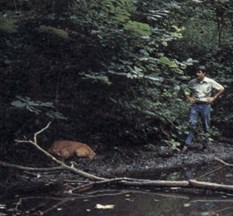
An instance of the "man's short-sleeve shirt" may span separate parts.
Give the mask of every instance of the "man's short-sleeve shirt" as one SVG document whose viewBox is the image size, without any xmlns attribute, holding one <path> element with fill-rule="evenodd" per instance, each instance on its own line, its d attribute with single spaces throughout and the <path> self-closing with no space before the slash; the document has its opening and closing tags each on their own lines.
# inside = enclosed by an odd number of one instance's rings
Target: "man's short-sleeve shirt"
<svg viewBox="0 0 233 216">
<path fill-rule="evenodd" d="M 191 92 L 190 93 L 186 92 L 186 94 L 190 94 L 198 101 L 202 101 L 204 102 L 207 98 L 211 97 L 214 90 L 220 90 L 224 87 L 223 86 L 214 80 L 210 78 L 206 77 L 201 81 L 200 81 L 197 79 L 196 78 L 191 80 L 188 84 L 188 88 Z"/>
</svg>

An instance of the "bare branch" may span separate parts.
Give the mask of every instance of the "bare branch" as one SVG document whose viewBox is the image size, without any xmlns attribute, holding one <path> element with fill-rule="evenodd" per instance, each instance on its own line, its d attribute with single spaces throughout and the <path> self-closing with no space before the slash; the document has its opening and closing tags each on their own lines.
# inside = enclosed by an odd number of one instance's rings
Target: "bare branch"
<svg viewBox="0 0 233 216">
<path fill-rule="evenodd" d="M 48 128 L 52 122 L 49 122 L 46 126 L 34 134 L 34 143 L 37 143 L 37 136 Z"/>
<path fill-rule="evenodd" d="M 224 168 L 225 166 L 226 168 L 226 165 L 222 165 L 222 166 L 208 172 L 204 174 L 197 177 L 197 179 L 199 179 L 203 177 L 214 173 Z"/>
<path fill-rule="evenodd" d="M 215 160 L 220 162 L 226 166 L 228 166 L 233 167 L 233 164 L 228 163 L 218 158 L 215 158 Z"/>
<path fill-rule="evenodd" d="M 216 190 L 222 190 L 233 191 L 233 185 L 227 185 L 215 183 L 208 182 L 204 182 L 193 180 L 189 180 L 190 186 L 193 186 L 198 188 L 202 188 Z"/>
<path fill-rule="evenodd" d="M 42 212 L 40 212 L 40 215 L 44 215 L 53 210 L 59 207 L 60 206 L 64 205 L 65 203 L 70 202 L 76 199 L 72 198 L 67 198 L 62 200 L 61 201 L 49 208 Z"/>
<path fill-rule="evenodd" d="M 0 161 L 0 166 L 14 168 L 27 171 L 51 171 L 65 169 L 61 166 L 49 168 L 41 168 L 27 167 L 13 164 L 4 162 L 2 161 Z"/>
</svg>

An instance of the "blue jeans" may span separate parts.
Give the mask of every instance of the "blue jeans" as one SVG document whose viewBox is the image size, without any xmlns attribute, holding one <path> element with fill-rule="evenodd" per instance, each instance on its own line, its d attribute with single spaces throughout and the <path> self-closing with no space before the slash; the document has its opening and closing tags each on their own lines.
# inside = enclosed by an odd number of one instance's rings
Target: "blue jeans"
<svg viewBox="0 0 233 216">
<path fill-rule="evenodd" d="M 189 116 L 190 130 L 188 135 L 185 140 L 185 144 L 188 145 L 190 145 L 194 136 L 194 133 L 196 129 L 198 121 L 198 118 L 200 115 L 203 125 L 204 132 L 208 133 L 210 126 L 210 117 L 211 105 L 209 104 L 193 104 L 191 108 Z"/>
</svg>

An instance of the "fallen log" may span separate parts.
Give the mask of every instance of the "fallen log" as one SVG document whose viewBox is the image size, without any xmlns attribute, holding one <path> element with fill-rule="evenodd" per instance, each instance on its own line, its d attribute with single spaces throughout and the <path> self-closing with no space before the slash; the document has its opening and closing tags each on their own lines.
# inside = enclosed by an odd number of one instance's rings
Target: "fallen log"
<svg viewBox="0 0 233 216">
<path fill-rule="evenodd" d="M 77 173 L 75 170 L 75 173 L 80 174 L 85 177 L 87 176 L 90 180 L 90 178 L 96 181 L 90 181 L 81 185 L 70 190 L 70 194 L 76 191 L 80 192 L 85 191 L 86 188 L 91 188 L 98 185 L 119 185 L 123 186 L 142 187 L 149 187 L 160 188 L 164 187 L 169 188 L 174 188 L 174 187 L 178 188 L 203 189 L 207 189 L 217 191 L 224 191 L 233 192 L 233 185 L 229 185 L 216 183 L 212 182 L 198 181 L 194 179 L 188 180 L 178 181 L 162 180 L 140 179 L 123 177 L 121 178 L 110 178 L 110 179 L 98 177 L 99 178 L 92 178 L 93 175 L 85 172 L 80 172 L 79 169 Z M 75 168 L 70 167 L 66 165 L 67 166 L 62 166 L 50 168 L 38 168 L 26 167 L 7 163 L 3 162 L 0 161 L 0 166 L 13 168 L 22 170 L 31 171 L 39 171 L 37 172 L 46 171 L 51 171 L 70 168 L 68 170 L 74 172 Z"/>
<path fill-rule="evenodd" d="M 180 188 L 201 189 L 207 189 L 217 191 L 224 191 L 233 192 L 233 185 L 228 185 L 215 183 L 211 182 L 199 181 L 193 179 L 191 180 L 176 181 L 162 180 L 158 180 L 140 179 L 126 178 L 122 177 L 124 178 L 114 178 L 102 181 L 95 182 L 91 182 L 87 184 L 84 184 L 69 191 L 72 192 L 76 191 L 80 192 L 83 191 L 87 188 L 91 188 L 95 186 L 96 185 L 106 184 L 127 186 L 140 187 L 151 187 L 160 188 L 164 187 L 169 188 Z"/>
</svg>

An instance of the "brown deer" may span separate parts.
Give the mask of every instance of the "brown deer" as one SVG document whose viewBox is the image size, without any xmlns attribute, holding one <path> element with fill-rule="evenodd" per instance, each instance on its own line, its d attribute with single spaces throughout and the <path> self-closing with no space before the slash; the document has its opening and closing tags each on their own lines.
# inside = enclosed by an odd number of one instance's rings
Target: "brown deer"
<svg viewBox="0 0 233 216">
<path fill-rule="evenodd" d="M 95 154 L 95 152 L 86 144 L 74 141 L 64 140 L 60 140 L 58 141 L 54 141 L 50 148 L 49 148 L 48 152 L 52 154 L 62 158 L 65 159 L 75 156 L 80 157 L 87 157 L 92 160 L 94 158 Z"/>
</svg>

